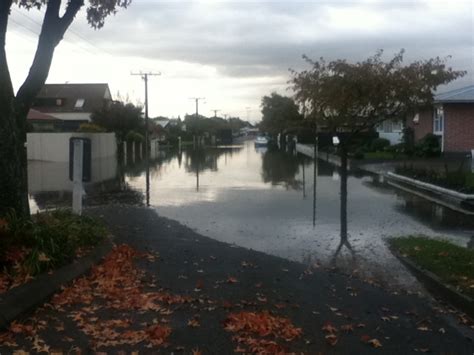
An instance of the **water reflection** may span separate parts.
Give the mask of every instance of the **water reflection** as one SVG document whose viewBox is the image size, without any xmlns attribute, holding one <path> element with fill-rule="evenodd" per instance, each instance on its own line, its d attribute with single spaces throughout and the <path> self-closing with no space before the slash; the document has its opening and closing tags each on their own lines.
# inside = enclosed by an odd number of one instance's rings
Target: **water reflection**
<svg viewBox="0 0 474 355">
<path fill-rule="evenodd" d="M 412 280 L 386 247 L 385 238 L 395 235 L 414 234 L 427 234 L 450 239 L 465 246 L 474 230 L 474 222 L 472 218 L 394 188 L 368 174 L 350 171 L 346 179 L 340 169 L 322 160 L 314 162 L 312 158 L 272 148 L 258 149 L 249 141 L 240 146 L 174 150 L 160 150 L 157 155 L 151 156 L 148 164 L 138 157 L 124 166 L 111 162 L 101 162 L 103 176 L 88 187 L 85 205 L 117 202 L 139 204 L 149 203 L 160 215 L 177 220 L 203 234 L 222 241 L 239 245 L 294 260 L 336 264 L 341 267 L 364 269 L 375 276 L 406 284 Z M 39 209 L 65 202 L 70 191 L 67 175 L 60 172 L 64 167 L 48 167 L 30 164 L 30 191 Z M 342 191 L 344 179 L 347 185 L 345 209 Z M 340 218 L 346 213 L 345 228 Z M 49 179 L 57 179 L 53 184 Z"/>
<path fill-rule="evenodd" d="M 295 177 L 300 168 L 300 164 L 307 160 L 304 156 L 300 155 L 296 156 L 289 152 L 281 150 L 275 147 L 269 149 L 263 154 L 262 163 L 262 178 L 265 183 L 270 183 L 273 185 L 281 185 L 288 189 L 291 188 L 297 190 L 303 189 L 303 182 Z"/>
<path fill-rule="evenodd" d="M 69 179 L 68 166 L 66 163 L 35 161 L 28 161 L 29 188 L 29 196 L 32 209 L 32 212 L 56 208 L 67 208 L 72 206 L 72 194 L 73 184 Z M 143 205 L 143 196 L 141 192 L 131 188 L 125 180 L 125 176 L 122 168 L 118 166 L 115 158 L 99 159 L 93 162 L 91 182 L 84 184 L 85 196 L 84 201 L 86 206 L 90 206 L 109 203 L 122 203 L 138 205 Z"/>
</svg>

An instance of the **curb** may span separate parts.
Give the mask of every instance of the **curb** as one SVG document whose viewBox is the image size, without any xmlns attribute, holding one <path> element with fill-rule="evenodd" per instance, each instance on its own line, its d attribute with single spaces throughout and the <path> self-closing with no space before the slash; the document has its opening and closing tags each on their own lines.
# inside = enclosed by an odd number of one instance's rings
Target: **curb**
<svg viewBox="0 0 474 355">
<path fill-rule="evenodd" d="M 112 241 L 109 238 L 93 250 L 90 254 L 79 259 L 54 271 L 50 274 L 44 273 L 27 283 L 11 290 L 0 296 L 0 329 L 4 329 L 8 327 L 11 322 L 17 318 L 27 313 L 47 300 L 65 284 L 89 271 L 91 267 L 100 261 L 112 248 Z"/>
<path fill-rule="evenodd" d="M 471 201 L 474 201 L 474 194 L 467 194 L 459 192 L 432 184 L 428 183 L 391 172 L 388 172 L 387 175 L 390 178 L 409 184 L 413 185 L 421 189 L 427 190 L 433 193 L 441 195 L 445 195 L 460 202 L 460 204 L 465 203 L 469 205 Z"/>
<path fill-rule="evenodd" d="M 460 293 L 451 286 L 442 282 L 436 275 L 427 270 L 423 269 L 407 258 L 401 255 L 394 247 L 390 246 L 389 248 L 396 258 L 409 269 L 422 284 L 431 292 L 435 295 L 438 296 L 459 309 L 474 318 L 474 300 L 470 297 Z"/>
</svg>

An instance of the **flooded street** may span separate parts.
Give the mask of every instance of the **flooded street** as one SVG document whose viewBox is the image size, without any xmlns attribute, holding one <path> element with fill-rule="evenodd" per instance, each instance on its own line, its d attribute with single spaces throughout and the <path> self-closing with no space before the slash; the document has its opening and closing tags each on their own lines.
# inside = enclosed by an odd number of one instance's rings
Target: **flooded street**
<svg viewBox="0 0 474 355">
<path fill-rule="evenodd" d="M 194 150 L 190 148 L 180 152 L 163 150 L 150 164 L 149 182 L 147 190 L 146 167 L 143 162 L 129 163 L 124 167 L 119 164 L 104 163 L 104 180 L 95 182 L 88 187 L 85 205 L 109 203 L 148 203 L 159 215 L 174 219 L 204 235 L 219 240 L 297 261 L 339 266 L 348 271 L 358 270 L 366 277 L 372 277 L 394 285 L 415 286 L 416 282 L 393 256 L 386 246 L 385 239 L 391 236 L 419 234 L 448 238 L 458 244 L 466 245 L 474 231 L 473 218 L 437 205 L 379 182 L 376 177 L 362 172 L 351 173 L 348 180 L 348 225 L 349 243 L 340 247 L 339 176 L 337 167 L 320 160 L 317 167 L 316 194 L 314 188 L 314 167 L 312 159 L 273 148 L 255 148 L 253 141 L 246 141 L 239 145 Z M 70 199 L 70 191 L 53 191 L 55 185 L 65 190 L 70 181 L 45 184 L 51 191 L 41 191 L 41 186 L 33 186 L 29 178 L 32 208 L 43 209 L 48 207 L 48 201 L 66 205 Z M 41 163 L 29 166 L 38 176 Z"/>
</svg>

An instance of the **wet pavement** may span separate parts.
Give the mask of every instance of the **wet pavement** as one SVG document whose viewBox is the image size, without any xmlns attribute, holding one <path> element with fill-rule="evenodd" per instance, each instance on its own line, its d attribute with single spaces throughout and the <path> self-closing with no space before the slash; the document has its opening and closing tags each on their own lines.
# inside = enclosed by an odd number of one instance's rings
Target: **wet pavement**
<svg viewBox="0 0 474 355">
<path fill-rule="evenodd" d="M 202 234 L 215 239 L 296 261 L 308 263 L 318 262 L 327 265 L 334 265 L 351 272 L 357 269 L 366 277 L 373 277 L 388 284 L 418 289 L 417 283 L 391 254 L 385 242 L 388 237 L 411 234 L 424 234 L 439 238 L 446 238 L 465 246 L 474 232 L 473 218 L 396 189 L 378 181 L 376 176 L 362 172 L 351 173 L 348 182 L 348 220 L 349 242 L 354 254 L 344 245 L 336 255 L 340 243 L 339 230 L 339 176 L 337 168 L 323 161 L 318 161 L 316 182 L 314 182 L 314 165 L 312 159 L 273 148 L 255 148 L 251 140 L 238 145 L 194 150 L 190 149 L 179 152 L 175 150 L 163 151 L 150 164 L 148 185 L 146 177 L 146 166 L 143 161 L 129 162 L 124 168 L 118 163 L 115 177 L 96 182 L 87 187 L 86 205 L 110 203 L 149 204 L 160 215 L 176 220 Z M 49 206 L 48 202 L 66 205 L 70 204 L 70 192 L 41 191 L 37 188 L 32 193 L 32 205 L 42 209 Z"/>
<path fill-rule="evenodd" d="M 157 216 L 152 209 L 130 206 L 111 205 L 87 209 L 88 214 L 101 218 L 109 226 L 118 246 L 87 275 L 67 286 L 25 320 L 14 322 L 8 332 L 0 333 L 0 354 L 35 352 L 79 354 L 120 354 L 124 353 L 157 354 L 230 354 L 235 353 L 284 354 L 457 354 L 472 354 L 474 336 L 468 318 L 425 298 L 398 292 L 391 292 L 372 284 L 320 267 L 310 268 L 302 264 L 217 241 L 194 232 L 176 221 Z"/>
</svg>

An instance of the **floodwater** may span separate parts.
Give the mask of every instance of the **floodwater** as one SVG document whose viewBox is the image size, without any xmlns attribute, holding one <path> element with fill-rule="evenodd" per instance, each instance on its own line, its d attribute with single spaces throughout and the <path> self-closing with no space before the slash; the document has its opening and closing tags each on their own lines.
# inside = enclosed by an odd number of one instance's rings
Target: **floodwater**
<svg viewBox="0 0 474 355">
<path fill-rule="evenodd" d="M 191 148 L 179 152 L 175 150 L 163 151 L 150 163 L 148 185 L 145 162 L 128 162 L 126 166 L 103 161 L 103 182 L 100 176 L 86 188 L 88 193 L 84 205 L 111 203 L 149 204 L 158 214 L 178 221 L 202 234 L 215 239 L 301 262 L 339 267 L 349 272 L 358 270 L 363 277 L 371 277 L 390 285 L 414 287 L 416 283 L 389 251 L 386 244 L 386 238 L 402 235 L 423 234 L 439 238 L 446 238 L 465 246 L 474 232 L 474 218 L 449 209 L 379 182 L 376 176 L 361 172 L 352 172 L 348 179 L 348 244 L 340 247 L 340 201 L 338 168 L 322 160 L 318 161 L 315 181 L 313 160 L 300 154 L 289 153 L 275 148 L 256 148 L 251 140 L 238 145 L 195 150 Z M 57 182 L 63 191 L 55 191 L 50 185 L 47 192 L 40 183 L 31 181 L 31 177 L 45 167 L 39 162 L 32 162 L 30 169 L 30 187 L 32 208 L 40 209 L 70 204 L 70 190 Z"/>
</svg>

